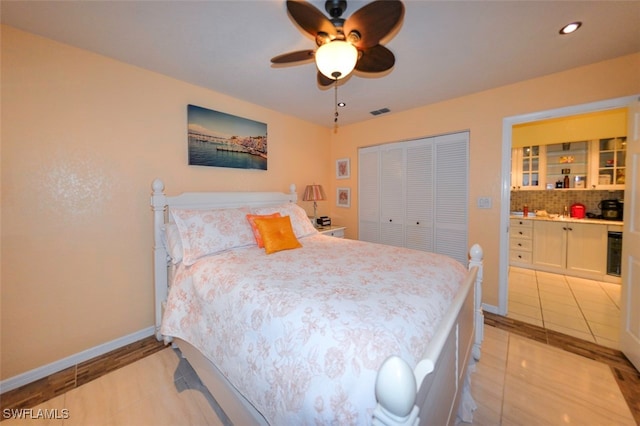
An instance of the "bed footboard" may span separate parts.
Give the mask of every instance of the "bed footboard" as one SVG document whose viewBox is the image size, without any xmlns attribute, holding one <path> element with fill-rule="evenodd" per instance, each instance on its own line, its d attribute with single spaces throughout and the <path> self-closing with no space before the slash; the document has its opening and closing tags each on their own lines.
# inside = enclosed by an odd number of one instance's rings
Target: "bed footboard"
<svg viewBox="0 0 640 426">
<path fill-rule="evenodd" d="M 472 247 L 470 254 L 469 272 L 461 289 L 443 320 L 443 323 L 430 343 L 425 355 L 413 370 L 405 361 L 396 356 L 389 357 L 383 364 L 378 373 L 375 392 L 378 404 L 373 414 L 373 425 L 446 425 L 455 424 L 461 399 L 465 401 L 464 408 L 476 407 L 469 393 L 469 366 L 479 360 L 484 321 L 481 305 L 482 263 L 483 252 L 478 244 Z M 471 414 L 467 412 L 459 416 L 468 422 Z"/>
</svg>

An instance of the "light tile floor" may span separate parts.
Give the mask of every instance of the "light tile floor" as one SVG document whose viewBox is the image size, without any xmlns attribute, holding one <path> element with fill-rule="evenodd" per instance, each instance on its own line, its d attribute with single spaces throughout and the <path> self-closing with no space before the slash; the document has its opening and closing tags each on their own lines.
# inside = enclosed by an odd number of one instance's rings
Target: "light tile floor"
<svg viewBox="0 0 640 426">
<path fill-rule="evenodd" d="M 612 374 L 610 367 L 602 363 L 492 327 L 485 326 L 485 339 L 483 343 L 481 359 L 471 380 L 472 394 L 478 406 L 474 416 L 473 425 L 487 426 L 492 425 L 559 425 L 563 424 L 590 425 L 636 425 L 635 421 Z"/>
<path fill-rule="evenodd" d="M 635 423 L 609 367 L 604 364 L 486 325 L 481 357 L 472 376 L 472 393 L 478 406 L 474 414 L 473 425 L 488 426 L 500 425 L 569 424 L 592 425 L 634 425 Z M 55 410 L 62 417 L 65 409 L 68 419 L 38 420 L 9 419 L 2 422 L 2 426 L 25 425 L 88 425 L 92 426 L 113 425 L 225 425 L 228 421 L 208 392 L 203 388 L 193 370 L 174 350 L 167 348 L 68 392 L 32 409 L 33 416 L 44 410 Z"/>
<path fill-rule="evenodd" d="M 620 285 L 568 276 L 514 267 L 509 268 L 508 312 L 507 317 L 536 325 L 608 347 L 619 349 L 620 317 Z"/>
</svg>

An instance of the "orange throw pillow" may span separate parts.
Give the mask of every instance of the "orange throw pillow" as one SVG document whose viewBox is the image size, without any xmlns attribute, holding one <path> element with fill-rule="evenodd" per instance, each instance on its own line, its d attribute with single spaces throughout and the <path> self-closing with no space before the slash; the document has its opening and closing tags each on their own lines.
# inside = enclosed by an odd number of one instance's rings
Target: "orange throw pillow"
<svg viewBox="0 0 640 426">
<path fill-rule="evenodd" d="M 257 244 L 259 248 L 263 248 L 264 244 L 261 236 L 255 223 L 255 219 L 260 218 L 272 218 L 281 216 L 279 212 L 267 215 L 263 215 L 247 214 L 246 216 L 249 222 L 251 227 Z"/>
<path fill-rule="evenodd" d="M 284 250 L 299 248 L 302 246 L 294 234 L 289 216 L 269 218 L 254 219 L 264 244 L 265 252 L 269 254 Z"/>
</svg>

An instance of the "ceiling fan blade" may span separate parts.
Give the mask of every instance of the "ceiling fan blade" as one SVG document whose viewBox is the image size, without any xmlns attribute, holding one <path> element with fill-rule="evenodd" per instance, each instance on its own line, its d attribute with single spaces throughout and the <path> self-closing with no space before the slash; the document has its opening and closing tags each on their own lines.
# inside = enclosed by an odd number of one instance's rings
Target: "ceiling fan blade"
<svg viewBox="0 0 640 426">
<path fill-rule="evenodd" d="M 354 30 L 360 34 L 360 40 L 353 43 L 358 49 L 366 49 L 378 45 L 379 41 L 391 32 L 401 20 L 404 12 L 404 8 L 403 3 L 399 0 L 377 0 L 364 6 L 356 11 L 345 21 L 344 28 L 344 34 L 348 36 Z"/>
<path fill-rule="evenodd" d="M 317 76 L 317 81 L 320 86 L 329 86 L 333 84 L 334 84 L 335 80 L 329 78 L 325 76 L 325 75 L 318 71 Z"/>
<path fill-rule="evenodd" d="M 305 50 L 301 51 L 296 51 L 283 54 L 276 56 L 271 59 L 271 62 L 275 64 L 281 64 L 295 62 L 304 61 L 309 60 L 314 58 L 315 51 L 311 50 Z"/>
<path fill-rule="evenodd" d="M 331 21 L 315 7 L 309 3 L 302 1 L 288 0 L 286 4 L 290 15 L 305 31 L 315 38 L 320 32 L 325 33 L 333 37 L 337 36 L 337 30 Z"/>
<path fill-rule="evenodd" d="M 373 73 L 386 71 L 394 66 L 395 60 L 394 54 L 387 48 L 381 45 L 377 45 L 362 51 L 362 55 L 358 60 L 356 64 L 355 69 L 359 71 Z"/>
</svg>

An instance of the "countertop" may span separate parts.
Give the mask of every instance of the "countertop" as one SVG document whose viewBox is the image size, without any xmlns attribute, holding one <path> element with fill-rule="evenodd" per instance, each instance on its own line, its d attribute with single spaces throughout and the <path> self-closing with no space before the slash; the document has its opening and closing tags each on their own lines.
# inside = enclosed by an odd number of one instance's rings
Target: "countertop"
<svg viewBox="0 0 640 426">
<path fill-rule="evenodd" d="M 559 217 L 555 218 L 547 217 L 542 217 L 532 216 L 524 217 L 520 215 L 510 215 L 510 219 L 516 219 L 540 221 L 553 221 L 583 223 L 613 225 L 623 226 L 624 222 L 622 221 L 616 221 L 600 219 L 595 219 L 585 218 L 581 219 L 568 217 L 567 218 Z"/>
</svg>

